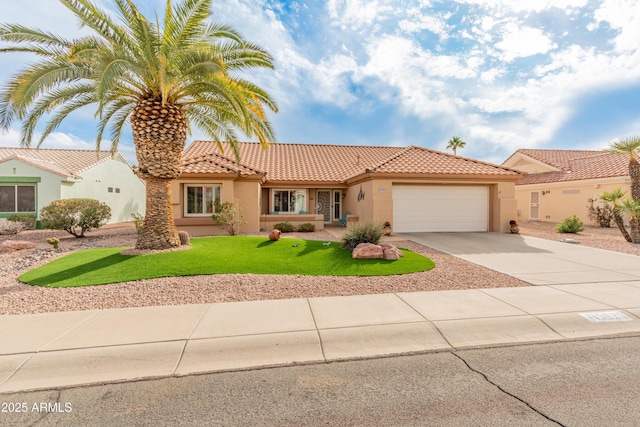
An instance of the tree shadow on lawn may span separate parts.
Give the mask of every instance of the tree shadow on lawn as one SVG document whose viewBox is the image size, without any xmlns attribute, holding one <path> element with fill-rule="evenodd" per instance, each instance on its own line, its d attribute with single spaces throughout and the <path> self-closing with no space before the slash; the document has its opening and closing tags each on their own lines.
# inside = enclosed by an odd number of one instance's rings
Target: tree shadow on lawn
<svg viewBox="0 0 640 427">
<path fill-rule="evenodd" d="M 104 257 L 67 269 L 40 277 L 32 278 L 28 278 L 28 284 L 45 287 L 59 287 L 56 283 L 66 281 L 71 277 L 76 278 L 85 274 L 94 272 L 101 269 L 111 267 L 134 258 L 133 256 L 123 255 L 119 253 L 116 253 L 111 255 Z M 29 275 L 28 271 L 25 275 Z"/>
</svg>

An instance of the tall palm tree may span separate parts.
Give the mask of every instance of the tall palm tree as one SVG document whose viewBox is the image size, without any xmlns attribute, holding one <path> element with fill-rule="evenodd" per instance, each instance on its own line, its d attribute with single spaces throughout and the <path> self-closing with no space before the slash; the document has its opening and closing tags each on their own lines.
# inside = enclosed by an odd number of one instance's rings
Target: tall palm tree
<svg viewBox="0 0 640 427">
<path fill-rule="evenodd" d="M 620 208 L 622 212 L 628 214 L 630 218 L 629 222 L 630 224 L 630 235 L 632 243 L 636 244 L 640 244 L 640 200 L 634 200 L 627 198 L 622 204 Z"/>
<path fill-rule="evenodd" d="M 460 148 L 464 148 L 466 144 L 467 143 L 460 138 L 456 136 L 453 136 L 448 142 L 447 149 L 452 149 L 454 155 L 457 155 L 457 149 Z"/>
<path fill-rule="evenodd" d="M 208 21 L 213 0 L 183 0 L 174 6 L 167 0 L 163 19 L 157 18 L 151 21 L 142 15 L 132 0 L 114 0 L 117 10 L 116 19 L 98 8 L 91 0 L 60 0 L 76 17 L 83 26 L 92 30 L 92 35 L 69 40 L 50 33 L 16 24 L 0 24 L 0 39 L 5 45 L 0 52 L 30 52 L 39 56 L 39 61 L 27 67 L 5 85 L 0 93 L 0 129 L 8 129 L 14 121 L 22 121 L 22 146 L 29 146 L 37 123 L 46 117 L 47 122 L 37 146 L 72 112 L 87 105 L 95 105 L 98 122 L 96 143 L 98 150 L 105 131 L 110 132 L 112 152 L 116 150 L 126 123 L 131 123 L 138 164 L 137 171 L 147 184 L 146 215 L 143 228 L 136 243 L 137 249 L 164 249 L 180 245 L 172 214 L 171 180 L 178 177 L 187 134 L 193 126 L 200 128 L 217 143 L 228 142 L 235 155 L 239 158 L 237 132 L 256 138 L 266 148 L 274 133 L 265 113 L 265 107 L 275 112 L 277 105 L 264 90 L 236 74 L 246 69 L 257 67 L 273 68 L 272 58 L 264 49 L 243 39 L 233 28 Z"/>
<path fill-rule="evenodd" d="M 614 220 L 620 231 L 623 236 L 627 242 L 632 242 L 632 240 L 624 225 L 624 221 L 620 212 L 621 207 L 620 200 L 624 197 L 625 193 L 622 189 L 618 187 L 618 188 L 609 192 L 603 192 L 599 197 L 600 199 L 613 205 L 613 212 Z"/>
<path fill-rule="evenodd" d="M 635 200 L 640 200 L 640 163 L 638 159 L 640 151 L 640 136 L 630 136 L 632 137 L 622 138 L 612 142 L 610 144 L 606 151 L 616 154 L 629 156 L 629 165 L 628 165 L 631 182 L 631 197 Z"/>
</svg>

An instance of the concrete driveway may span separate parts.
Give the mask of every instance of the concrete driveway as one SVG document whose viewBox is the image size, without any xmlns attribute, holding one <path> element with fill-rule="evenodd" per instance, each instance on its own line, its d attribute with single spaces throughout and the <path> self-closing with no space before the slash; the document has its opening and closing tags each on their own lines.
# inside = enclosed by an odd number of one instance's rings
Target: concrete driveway
<svg viewBox="0 0 640 427">
<path fill-rule="evenodd" d="M 640 281 L 640 258 L 636 256 L 573 244 L 553 241 L 515 234 L 480 232 L 478 233 L 402 233 L 404 237 L 415 242 L 438 250 L 517 278 L 535 285 L 572 284 L 579 283 Z"/>
</svg>

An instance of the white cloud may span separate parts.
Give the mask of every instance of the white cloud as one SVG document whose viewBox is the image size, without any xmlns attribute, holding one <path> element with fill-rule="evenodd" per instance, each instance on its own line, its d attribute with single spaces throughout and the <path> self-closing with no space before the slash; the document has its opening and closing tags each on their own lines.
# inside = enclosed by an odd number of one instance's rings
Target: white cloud
<svg viewBox="0 0 640 427">
<path fill-rule="evenodd" d="M 427 30 L 437 35 L 441 40 L 449 38 L 449 27 L 446 21 L 452 14 L 439 15 L 433 16 L 429 14 L 422 12 L 421 9 L 414 8 L 407 11 L 407 18 L 400 20 L 398 26 L 400 29 L 409 33 L 413 33 Z"/>
<path fill-rule="evenodd" d="M 495 45 L 502 53 L 502 58 L 508 63 L 516 58 L 526 57 L 538 54 L 543 54 L 557 47 L 555 43 L 539 29 L 525 26 L 521 27 L 515 21 L 504 26 L 502 40 Z"/>
<path fill-rule="evenodd" d="M 618 34 L 614 40 L 615 49 L 620 52 L 629 51 L 637 51 L 639 46 L 638 42 L 640 39 L 640 3 L 636 0 L 604 0 L 594 15 L 595 22 L 599 25 L 605 22 L 609 24 L 611 28 L 618 30 Z"/>
<path fill-rule="evenodd" d="M 338 25 L 343 28 L 349 28 L 353 30 L 357 30 L 370 25 L 381 19 L 385 13 L 393 11 L 393 1 L 363 0 L 327 0 L 327 10 L 330 17 Z"/>
</svg>

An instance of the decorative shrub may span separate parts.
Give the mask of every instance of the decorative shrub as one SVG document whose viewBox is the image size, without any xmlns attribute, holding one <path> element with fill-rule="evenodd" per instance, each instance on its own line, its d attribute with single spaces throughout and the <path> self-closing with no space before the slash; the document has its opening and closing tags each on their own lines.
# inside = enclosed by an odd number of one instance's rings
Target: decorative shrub
<svg viewBox="0 0 640 427">
<path fill-rule="evenodd" d="M 20 213 L 15 213 L 17 214 L 12 214 L 7 217 L 7 221 L 17 222 L 21 222 L 25 225 L 25 229 L 36 229 L 36 222 L 37 218 L 36 215 Z"/>
<path fill-rule="evenodd" d="M 584 230 L 584 225 L 582 221 L 575 215 L 571 215 L 563 220 L 563 221 L 556 225 L 556 230 L 561 233 L 576 233 L 580 232 Z"/>
<path fill-rule="evenodd" d="M 378 244 L 384 232 L 383 227 L 379 225 L 369 222 L 365 222 L 361 223 L 357 222 L 349 227 L 345 232 L 342 238 L 342 248 L 352 249 L 361 243 L 369 243 Z"/>
<path fill-rule="evenodd" d="M 614 212 L 613 208 L 609 205 L 599 206 L 593 206 L 593 204 L 588 207 L 588 211 L 589 217 L 593 224 L 602 227 L 610 227 L 613 219 L 614 221 Z"/>
<path fill-rule="evenodd" d="M 247 223 L 243 219 L 244 217 L 238 214 L 240 210 L 236 204 L 229 202 L 225 202 L 221 204 L 216 204 L 216 213 L 213 214 L 212 217 L 216 224 L 222 226 L 228 231 L 229 235 L 233 235 L 237 234 L 239 230 L 239 226 Z"/>
<path fill-rule="evenodd" d="M 304 224 L 300 224 L 298 228 L 298 231 L 303 232 L 314 232 L 315 230 L 315 225 L 311 223 L 302 223 Z"/>
<path fill-rule="evenodd" d="M 25 230 L 25 226 L 23 222 L 15 221 L 11 221 L 7 220 L 7 221 L 0 222 L 0 235 L 13 235 L 17 234 L 22 231 Z"/>
<path fill-rule="evenodd" d="M 282 232 L 282 233 L 286 233 L 295 231 L 295 227 L 290 223 L 288 222 L 284 222 L 282 223 L 278 223 L 273 226 L 273 228 L 278 230 Z"/>
<path fill-rule="evenodd" d="M 76 237 L 84 237 L 85 233 L 90 230 L 99 228 L 107 222 L 111 216 L 111 208 L 106 204 L 93 199 L 79 198 L 67 199 L 57 200 L 42 208 L 40 212 L 41 222 L 44 228 L 64 230 Z"/>
<path fill-rule="evenodd" d="M 133 217 L 136 230 L 137 234 L 141 234 L 144 225 L 144 221 L 145 217 L 139 213 L 134 213 L 130 215 Z"/>
<path fill-rule="evenodd" d="M 187 231 L 179 231 L 178 234 L 180 240 L 181 246 L 186 246 L 190 244 L 190 237 Z"/>
</svg>

